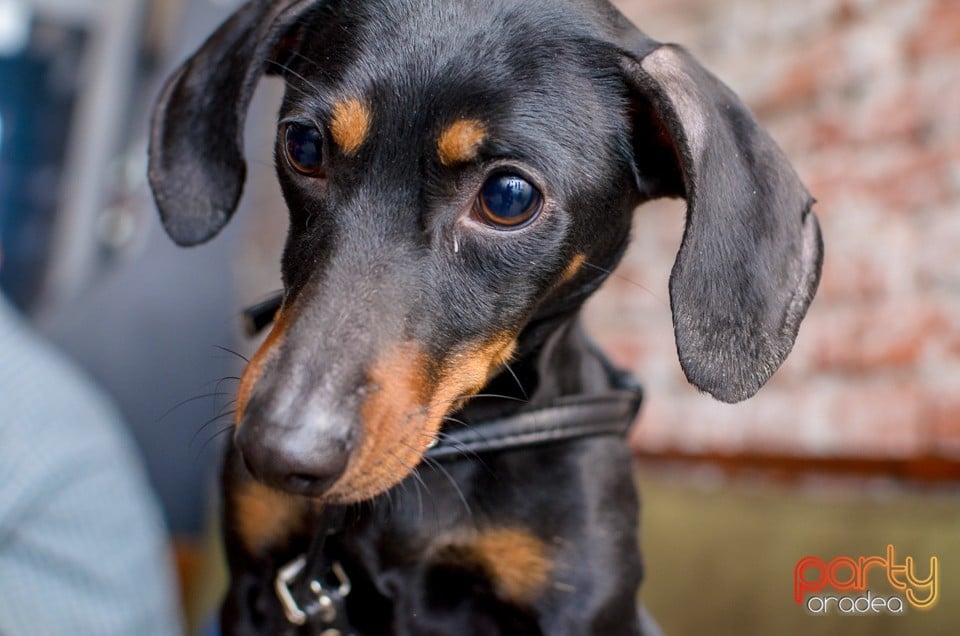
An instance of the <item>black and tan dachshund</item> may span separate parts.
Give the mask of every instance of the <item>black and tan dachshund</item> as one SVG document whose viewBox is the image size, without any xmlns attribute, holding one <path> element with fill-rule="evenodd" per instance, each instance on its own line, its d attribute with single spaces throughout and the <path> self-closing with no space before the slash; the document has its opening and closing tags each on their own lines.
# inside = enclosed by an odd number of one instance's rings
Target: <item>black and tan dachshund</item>
<svg viewBox="0 0 960 636">
<path fill-rule="evenodd" d="M 669 283 L 678 359 L 692 385 L 730 403 L 754 395 L 786 358 L 818 283 L 823 249 L 811 198 L 782 153 L 738 98 L 682 48 L 649 39 L 604 0 L 249 0 L 169 80 L 159 100 L 152 130 L 150 178 L 165 229 L 182 246 L 201 244 L 215 236 L 233 215 L 244 183 L 243 130 L 247 108 L 261 74 L 281 75 L 286 84 L 276 137 L 276 170 L 289 211 L 290 231 L 282 258 L 283 296 L 272 330 L 240 379 L 235 433 L 224 467 L 224 528 L 232 580 L 221 620 L 225 634 L 628 635 L 650 630 L 635 602 L 643 570 L 637 547 L 638 499 L 622 434 L 639 404 L 639 392 L 588 343 L 578 324 L 580 307 L 616 265 L 628 243 L 634 207 L 657 196 L 687 199 L 686 227 Z"/>
</svg>

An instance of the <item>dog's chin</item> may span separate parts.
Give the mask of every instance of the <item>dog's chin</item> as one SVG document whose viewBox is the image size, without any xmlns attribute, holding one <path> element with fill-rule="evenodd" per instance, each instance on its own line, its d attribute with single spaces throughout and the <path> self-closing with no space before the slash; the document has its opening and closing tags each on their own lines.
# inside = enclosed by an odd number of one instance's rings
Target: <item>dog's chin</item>
<svg viewBox="0 0 960 636">
<path fill-rule="evenodd" d="M 343 476 L 331 486 L 329 490 L 318 498 L 322 503 L 335 504 L 351 504 L 370 500 L 384 493 L 410 476 L 421 462 L 432 441 L 439 432 L 442 418 L 422 416 L 417 423 L 396 419 L 384 423 L 368 434 Z"/>
<path fill-rule="evenodd" d="M 335 504 L 357 503 L 375 498 L 409 477 L 422 461 L 427 450 L 434 443 L 447 416 L 456 411 L 503 367 L 516 349 L 515 334 L 504 334 L 498 337 L 460 348 L 447 359 L 439 381 L 431 382 L 428 378 L 426 358 L 421 349 L 405 344 L 389 352 L 373 368 L 370 375 L 377 389 L 360 410 L 364 430 L 362 444 L 354 451 L 345 473 L 320 498 L 325 502 Z"/>
</svg>

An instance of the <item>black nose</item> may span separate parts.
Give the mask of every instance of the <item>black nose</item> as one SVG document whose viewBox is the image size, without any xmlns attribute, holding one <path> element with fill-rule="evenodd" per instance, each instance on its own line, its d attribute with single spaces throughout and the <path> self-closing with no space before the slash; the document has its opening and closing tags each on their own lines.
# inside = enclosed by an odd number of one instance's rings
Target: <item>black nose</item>
<svg viewBox="0 0 960 636">
<path fill-rule="evenodd" d="M 280 424 L 249 409 L 235 435 L 235 442 L 245 464 L 256 479 L 274 488 L 293 494 L 315 497 L 321 496 L 344 474 L 349 460 L 351 447 L 345 435 L 332 432 L 329 426 L 321 426 Z"/>
</svg>

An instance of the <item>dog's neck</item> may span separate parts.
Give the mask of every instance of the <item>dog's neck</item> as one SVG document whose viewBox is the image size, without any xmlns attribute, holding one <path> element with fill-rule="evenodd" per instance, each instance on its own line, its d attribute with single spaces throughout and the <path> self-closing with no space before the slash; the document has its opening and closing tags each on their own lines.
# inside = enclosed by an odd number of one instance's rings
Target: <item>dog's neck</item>
<svg viewBox="0 0 960 636">
<path fill-rule="evenodd" d="M 598 393 L 611 389 L 611 382 L 602 356 L 592 344 L 582 328 L 579 311 L 572 315 L 551 323 L 553 329 L 544 335 L 537 334 L 536 326 L 525 334 L 519 350 L 527 353 L 511 363 L 495 377 L 453 417 L 470 421 L 480 421 L 547 405 L 561 396 Z"/>
</svg>

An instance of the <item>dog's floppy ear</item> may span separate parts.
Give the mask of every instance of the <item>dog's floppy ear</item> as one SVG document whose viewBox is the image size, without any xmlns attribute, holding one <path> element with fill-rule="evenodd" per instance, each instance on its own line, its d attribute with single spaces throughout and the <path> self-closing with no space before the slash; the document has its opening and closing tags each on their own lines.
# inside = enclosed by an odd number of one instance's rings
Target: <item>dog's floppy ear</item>
<svg viewBox="0 0 960 636">
<path fill-rule="evenodd" d="M 670 277 L 670 292 L 677 349 L 683 370 L 691 383 L 721 400 L 734 403 L 752 396 L 772 375 L 791 350 L 801 321 L 817 289 L 822 261 L 822 241 L 811 198 L 780 149 L 756 121 L 743 102 L 681 47 L 643 40 L 629 52 L 621 52 L 621 66 L 633 99 L 640 104 L 634 137 L 637 166 L 642 190 L 646 176 L 647 196 L 682 195 L 688 200 L 685 233 Z"/>
<path fill-rule="evenodd" d="M 149 179 L 164 227 L 176 243 L 186 246 L 202 243 L 216 235 L 228 221 L 238 205 L 246 175 L 246 167 L 243 155 L 243 131 L 247 109 L 260 76 L 278 47 L 304 12 L 319 4 L 322 0 L 250 0 L 222 25 L 170 78 L 161 93 L 153 115 L 149 157 Z"/>
</svg>

